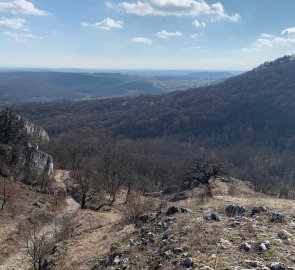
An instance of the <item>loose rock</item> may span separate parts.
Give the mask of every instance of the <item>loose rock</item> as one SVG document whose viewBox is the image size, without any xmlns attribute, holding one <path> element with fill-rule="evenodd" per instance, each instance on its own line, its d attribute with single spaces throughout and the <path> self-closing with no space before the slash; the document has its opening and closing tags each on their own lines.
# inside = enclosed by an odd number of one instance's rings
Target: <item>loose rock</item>
<svg viewBox="0 0 295 270">
<path fill-rule="evenodd" d="M 244 216 L 245 215 L 246 209 L 242 206 L 234 204 L 227 206 L 225 212 L 226 210 L 227 215 L 231 217 L 242 216 Z"/>
<path fill-rule="evenodd" d="M 284 266 L 285 265 L 279 262 L 275 262 L 271 264 L 270 267 L 271 270 L 286 270 L 288 269 Z"/>
<path fill-rule="evenodd" d="M 285 240 L 289 238 L 290 238 L 291 235 L 286 231 L 284 230 L 280 230 L 278 233 L 278 237 L 283 240 Z"/>
<path fill-rule="evenodd" d="M 271 221 L 273 223 L 282 223 L 286 220 L 285 219 L 284 215 L 278 212 L 274 212 L 273 214 L 272 212 Z"/>
</svg>

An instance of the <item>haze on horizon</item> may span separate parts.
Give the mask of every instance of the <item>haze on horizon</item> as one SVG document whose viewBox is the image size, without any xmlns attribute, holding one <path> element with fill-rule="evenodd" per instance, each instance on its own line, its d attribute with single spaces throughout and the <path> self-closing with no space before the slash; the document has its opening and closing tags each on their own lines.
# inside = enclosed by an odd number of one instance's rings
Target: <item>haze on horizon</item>
<svg viewBox="0 0 295 270">
<path fill-rule="evenodd" d="M 126 69 L 205 70 L 248 70 L 267 60 L 272 60 L 285 54 L 291 54 L 295 52 L 295 21 L 294 14 L 295 2 L 291 0 L 284 1 L 266 0 L 261 1 L 225 0 L 216 1 L 204 0 L 113 0 L 106 1 L 96 0 L 83 1 L 57 0 L 46 1 L 35 0 L 0 0 L 0 67 L 23 68 L 65 68 L 114 69 L 119 70 Z"/>
</svg>

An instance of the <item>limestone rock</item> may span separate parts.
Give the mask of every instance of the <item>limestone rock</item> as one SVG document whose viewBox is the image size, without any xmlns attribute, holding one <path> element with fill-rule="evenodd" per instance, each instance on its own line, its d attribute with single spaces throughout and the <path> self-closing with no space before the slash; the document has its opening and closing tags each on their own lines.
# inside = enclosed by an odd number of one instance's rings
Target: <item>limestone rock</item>
<svg viewBox="0 0 295 270">
<path fill-rule="evenodd" d="M 278 237 L 283 240 L 285 240 L 289 238 L 291 236 L 290 233 L 289 233 L 285 230 L 282 230 L 278 231 Z"/>
<path fill-rule="evenodd" d="M 231 217 L 242 216 L 244 216 L 246 211 L 246 209 L 242 206 L 234 204 L 230 204 L 232 205 L 227 206 L 225 212 L 226 210 L 227 215 Z"/>
<path fill-rule="evenodd" d="M 285 220 L 285 218 L 283 214 L 278 212 L 274 212 L 273 214 L 272 212 L 271 221 L 273 223 L 283 223 Z"/>
<path fill-rule="evenodd" d="M 0 110 L 0 130 L 6 130 L 6 134 L 1 133 L 0 139 L 0 143 L 9 144 L 9 143 L 16 144 L 20 144 L 24 141 L 35 144 L 48 143 L 49 141 L 49 137 L 46 131 L 42 128 L 30 122 L 26 119 L 14 113 L 4 110 Z M 11 135 L 13 136 L 6 136 Z"/>
<path fill-rule="evenodd" d="M 275 263 L 271 263 L 270 268 L 272 270 L 286 270 L 288 269 L 284 266 L 285 265 L 279 262 L 273 262 Z"/>
</svg>

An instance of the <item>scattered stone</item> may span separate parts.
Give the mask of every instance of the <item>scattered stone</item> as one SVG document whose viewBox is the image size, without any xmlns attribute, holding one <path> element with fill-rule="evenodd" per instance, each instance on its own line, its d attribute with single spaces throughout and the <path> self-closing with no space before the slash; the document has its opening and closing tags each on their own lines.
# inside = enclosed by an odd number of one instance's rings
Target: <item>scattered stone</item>
<svg viewBox="0 0 295 270">
<path fill-rule="evenodd" d="M 283 240 L 285 240 L 289 238 L 290 238 L 291 234 L 289 233 L 285 230 L 282 230 L 278 231 L 278 237 Z"/>
<path fill-rule="evenodd" d="M 221 237 L 220 243 L 220 247 L 223 249 L 228 249 L 228 248 L 232 247 L 232 243 L 228 240 L 222 239 Z"/>
<path fill-rule="evenodd" d="M 252 247 L 248 242 L 243 242 L 241 246 L 241 249 L 245 251 L 249 251 Z"/>
<path fill-rule="evenodd" d="M 43 206 L 43 204 L 41 202 L 37 201 L 34 203 L 33 204 L 33 205 L 39 208 L 42 208 Z"/>
<path fill-rule="evenodd" d="M 171 257 L 171 251 L 169 250 L 163 250 L 161 251 L 160 252 L 160 256 L 164 257 L 164 258 L 169 260 Z"/>
<path fill-rule="evenodd" d="M 194 263 L 191 257 L 187 257 L 182 260 L 182 265 L 186 267 L 187 268 L 193 267 Z"/>
<path fill-rule="evenodd" d="M 191 210 L 187 208 L 180 208 L 181 213 L 192 213 L 192 210 Z"/>
<path fill-rule="evenodd" d="M 179 207 L 174 206 L 170 206 L 172 207 L 169 207 L 166 213 L 167 216 L 170 216 L 180 212 L 181 211 Z"/>
<path fill-rule="evenodd" d="M 233 217 L 240 216 L 244 216 L 246 211 L 246 209 L 242 206 L 234 204 L 227 206 L 225 210 L 228 216 Z"/>
<path fill-rule="evenodd" d="M 271 263 L 270 268 L 272 270 L 286 270 L 288 269 L 284 266 L 285 265 L 279 262 L 273 262 L 275 263 Z"/>
<path fill-rule="evenodd" d="M 180 247 L 177 247 L 173 249 L 173 253 L 178 254 L 180 254 L 184 252 L 184 249 Z"/>
<path fill-rule="evenodd" d="M 259 267 L 261 268 L 265 267 L 263 263 L 259 261 L 253 261 L 247 260 L 246 259 L 245 264 L 250 267 L 255 267 L 255 268 Z"/>
<path fill-rule="evenodd" d="M 274 212 L 273 214 L 272 212 L 271 221 L 273 223 L 283 223 L 285 220 L 285 216 L 282 214 L 278 212 Z"/>
<path fill-rule="evenodd" d="M 259 251 L 261 252 L 265 252 L 269 250 L 270 246 L 270 245 L 269 241 L 268 241 L 261 243 L 259 246 Z"/>
<path fill-rule="evenodd" d="M 170 198 L 170 202 L 175 202 L 183 200 L 185 200 L 189 197 L 183 192 L 181 193 L 179 193 L 175 195 L 171 200 Z"/>
<path fill-rule="evenodd" d="M 208 218 L 210 220 L 218 222 L 222 220 L 221 219 L 219 213 L 215 212 L 213 213 L 211 213 Z"/>
<path fill-rule="evenodd" d="M 229 218 L 229 222 L 228 225 L 233 228 L 240 226 L 242 224 L 241 221 L 235 218 L 231 218 L 230 220 Z"/>
<path fill-rule="evenodd" d="M 264 207 L 260 206 L 258 207 L 253 207 L 252 210 L 251 215 L 253 216 L 257 214 L 264 213 L 262 212 L 267 212 L 267 209 Z"/>
<path fill-rule="evenodd" d="M 201 270 L 212 270 L 214 269 L 208 266 L 205 266 L 200 269 Z"/>
<path fill-rule="evenodd" d="M 162 195 L 166 195 L 176 193 L 178 189 L 177 186 L 172 186 L 168 187 L 164 189 L 163 188 Z"/>
</svg>

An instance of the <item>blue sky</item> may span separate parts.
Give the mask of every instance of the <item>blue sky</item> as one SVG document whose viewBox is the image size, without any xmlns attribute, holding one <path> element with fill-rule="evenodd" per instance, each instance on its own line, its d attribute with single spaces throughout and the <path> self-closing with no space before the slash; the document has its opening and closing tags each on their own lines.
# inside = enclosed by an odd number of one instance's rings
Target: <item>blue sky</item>
<svg viewBox="0 0 295 270">
<path fill-rule="evenodd" d="M 280 1 L 274 0 L 222 0 L 218 1 L 204 0 L 41 0 L 0 0 L 0 67 L 7 67 L 96 68 L 107 69 L 185 69 L 208 70 L 247 70 L 267 60 L 271 60 L 286 54 L 295 53 L 295 0 L 289 0 Z"/>
</svg>

